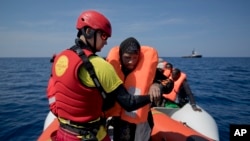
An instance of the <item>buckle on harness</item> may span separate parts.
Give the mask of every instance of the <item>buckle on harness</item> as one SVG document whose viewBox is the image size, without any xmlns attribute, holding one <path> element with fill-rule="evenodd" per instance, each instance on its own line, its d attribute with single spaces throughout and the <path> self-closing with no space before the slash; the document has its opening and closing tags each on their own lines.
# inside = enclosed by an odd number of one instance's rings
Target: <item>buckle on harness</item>
<svg viewBox="0 0 250 141">
<path fill-rule="evenodd" d="M 82 135 L 82 141 L 98 141 L 98 140 L 96 136 L 96 135 L 98 131 L 94 131 L 95 129 L 92 131 L 88 131 L 84 134 L 86 135 Z"/>
<path fill-rule="evenodd" d="M 98 119 L 88 123 L 79 123 L 73 122 L 69 120 L 64 119 L 59 117 L 58 119 L 60 124 L 60 127 L 76 134 L 78 135 L 75 135 L 83 141 L 98 141 L 97 137 L 96 136 L 99 129 L 101 125 L 101 121 L 99 117 Z"/>
<path fill-rule="evenodd" d="M 67 130 L 68 131 L 72 132 L 78 135 L 75 135 L 83 141 L 98 141 L 98 140 L 96 136 L 99 128 L 97 127 L 89 127 L 79 128 L 71 126 L 67 124 L 65 124 L 60 122 L 60 127 Z"/>
</svg>

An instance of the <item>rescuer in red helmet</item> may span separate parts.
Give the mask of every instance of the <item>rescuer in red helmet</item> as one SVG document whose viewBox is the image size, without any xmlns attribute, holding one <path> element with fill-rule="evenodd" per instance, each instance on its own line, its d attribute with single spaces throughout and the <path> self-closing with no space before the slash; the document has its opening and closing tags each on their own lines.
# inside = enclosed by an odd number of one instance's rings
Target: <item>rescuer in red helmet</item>
<svg viewBox="0 0 250 141">
<path fill-rule="evenodd" d="M 157 100 L 162 96 L 156 91 L 150 91 L 149 95 L 137 96 L 129 94 L 123 84 L 123 82 L 116 73 L 113 67 L 101 57 L 97 56 L 95 53 L 100 51 L 107 43 L 108 38 L 111 37 L 112 29 L 110 22 L 104 15 L 94 10 L 87 10 L 80 15 L 77 21 L 76 27 L 78 31 L 75 45 L 57 54 L 52 60 L 52 70 L 47 89 L 47 95 L 51 112 L 59 119 L 60 126 L 56 133 L 51 135 L 51 140 L 64 141 L 85 141 L 89 140 L 94 141 L 111 141 L 110 137 L 109 137 L 102 121 L 103 112 L 114 106 L 116 100 L 126 111 L 132 111 Z"/>
</svg>

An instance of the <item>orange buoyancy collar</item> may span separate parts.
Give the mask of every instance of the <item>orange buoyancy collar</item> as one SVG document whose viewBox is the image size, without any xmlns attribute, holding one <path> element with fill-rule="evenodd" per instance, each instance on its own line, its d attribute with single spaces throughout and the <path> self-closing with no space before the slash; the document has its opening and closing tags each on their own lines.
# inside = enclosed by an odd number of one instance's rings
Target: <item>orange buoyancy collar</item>
<svg viewBox="0 0 250 141">
<path fill-rule="evenodd" d="M 180 76 L 178 80 L 174 81 L 174 87 L 170 93 L 168 94 L 163 94 L 163 97 L 172 101 L 175 101 L 178 93 L 183 82 L 186 78 L 186 74 L 182 72 L 181 72 Z"/>
<path fill-rule="evenodd" d="M 155 75 L 158 59 L 158 55 L 157 51 L 153 48 L 148 46 L 141 46 L 141 51 L 139 61 L 135 69 L 125 78 L 123 73 L 121 69 L 121 66 L 119 54 L 119 47 L 115 47 L 111 49 L 107 57 L 107 61 L 112 64 L 120 78 L 123 80 L 125 86 L 129 93 L 135 95 L 147 95 L 150 86 L 153 82 L 153 80 Z M 131 112 L 128 112 L 121 108 L 119 104 L 117 102 L 114 107 L 105 113 L 106 116 L 121 116 L 121 119 L 125 120 L 131 123 L 141 123 L 147 121 L 148 112 L 150 108 L 150 104 L 143 106 L 143 107 Z"/>
<path fill-rule="evenodd" d="M 50 108 L 53 113 L 59 117 L 72 121 L 82 123 L 91 121 L 99 118 L 102 113 L 102 108 L 103 100 L 99 90 L 96 88 L 91 88 L 84 85 L 80 82 L 78 75 L 78 71 L 80 66 L 84 65 L 82 60 L 75 51 L 69 49 L 62 52 L 55 57 L 54 62 L 52 66 L 52 75 L 49 81 L 49 84 L 47 90 L 47 95 L 49 99 Z M 86 55 L 88 57 L 93 54 L 90 51 L 83 49 L 83 51 Z"/>
</svg>

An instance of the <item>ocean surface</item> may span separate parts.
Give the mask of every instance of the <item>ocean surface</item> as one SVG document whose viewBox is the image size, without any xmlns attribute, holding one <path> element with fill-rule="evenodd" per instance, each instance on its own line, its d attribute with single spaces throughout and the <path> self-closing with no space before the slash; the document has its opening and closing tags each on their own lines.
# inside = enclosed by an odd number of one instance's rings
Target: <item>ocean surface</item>
<svg viewBox="0 0 250 141">
<path fill-rule="evenodd" d="M 164 57 L 165 60 L 172 63 L 175 67 L 179 68 L 187 74 L 187 78 L 191 88 L 195 96 L 196 102 L 200 106 L 213 116 L 218 126 L 220 138 L 220 141 L 229 141 L 229 124 L 250 124 L 250 58 L 182 58 L 172 57 L 168 58 Z M 0 140 L 5 141 L 36 141 L 42 131 L 45 118 L 48 112 L 48 103 L 46 97 L 46 89 L 47 83 L 50 73 L 51 64 L 49 62 L 49 58 L 0 58 Z"/>
</svg>

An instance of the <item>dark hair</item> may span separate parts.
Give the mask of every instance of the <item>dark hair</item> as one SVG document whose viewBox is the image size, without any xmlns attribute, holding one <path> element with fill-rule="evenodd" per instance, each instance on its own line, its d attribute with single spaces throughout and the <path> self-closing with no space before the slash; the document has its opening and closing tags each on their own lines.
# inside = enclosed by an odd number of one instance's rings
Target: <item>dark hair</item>
<svg viewBox="0 0 250 141">
<path fill-rule="evenodd" d="M 174 68 L 172 72 L 172 77 L 174 81 L 178 80 L 180 76 L 181 72 L 181 70 L 177 68 Z"/>
<path fill-rule="evenodd" d="M 173 90 L 174 86 L 174 81 L 170 79 L 168 80 L 169 82 L 165 85 L 167 86 L 163 86 L 162 90 L 164 94 L 168 94 Z"/>
<path fill-rule="evenodd" d="M 157 68 L 155 74 L 154 81 L 156 82 L 157 81 L 161 81 L 167 79 L 167 78 L 163 73 L 161 69 Z"/>
<path fill-rule="evenodd" d="M 171 63 L 167 63 L 166 66 L 166 68 L 171 69 L 173 68 L 173 65 Z"/>
<path fill-rule="evenodd" d="M 141 47 L 139 42 L 133 37 L 130 37 L 121 42 L 119 51 L 119 55 L 121 56 L 125 53 L 134 53 L 138 54 L 140 51 L 140 47 Z"/>
</svg>

